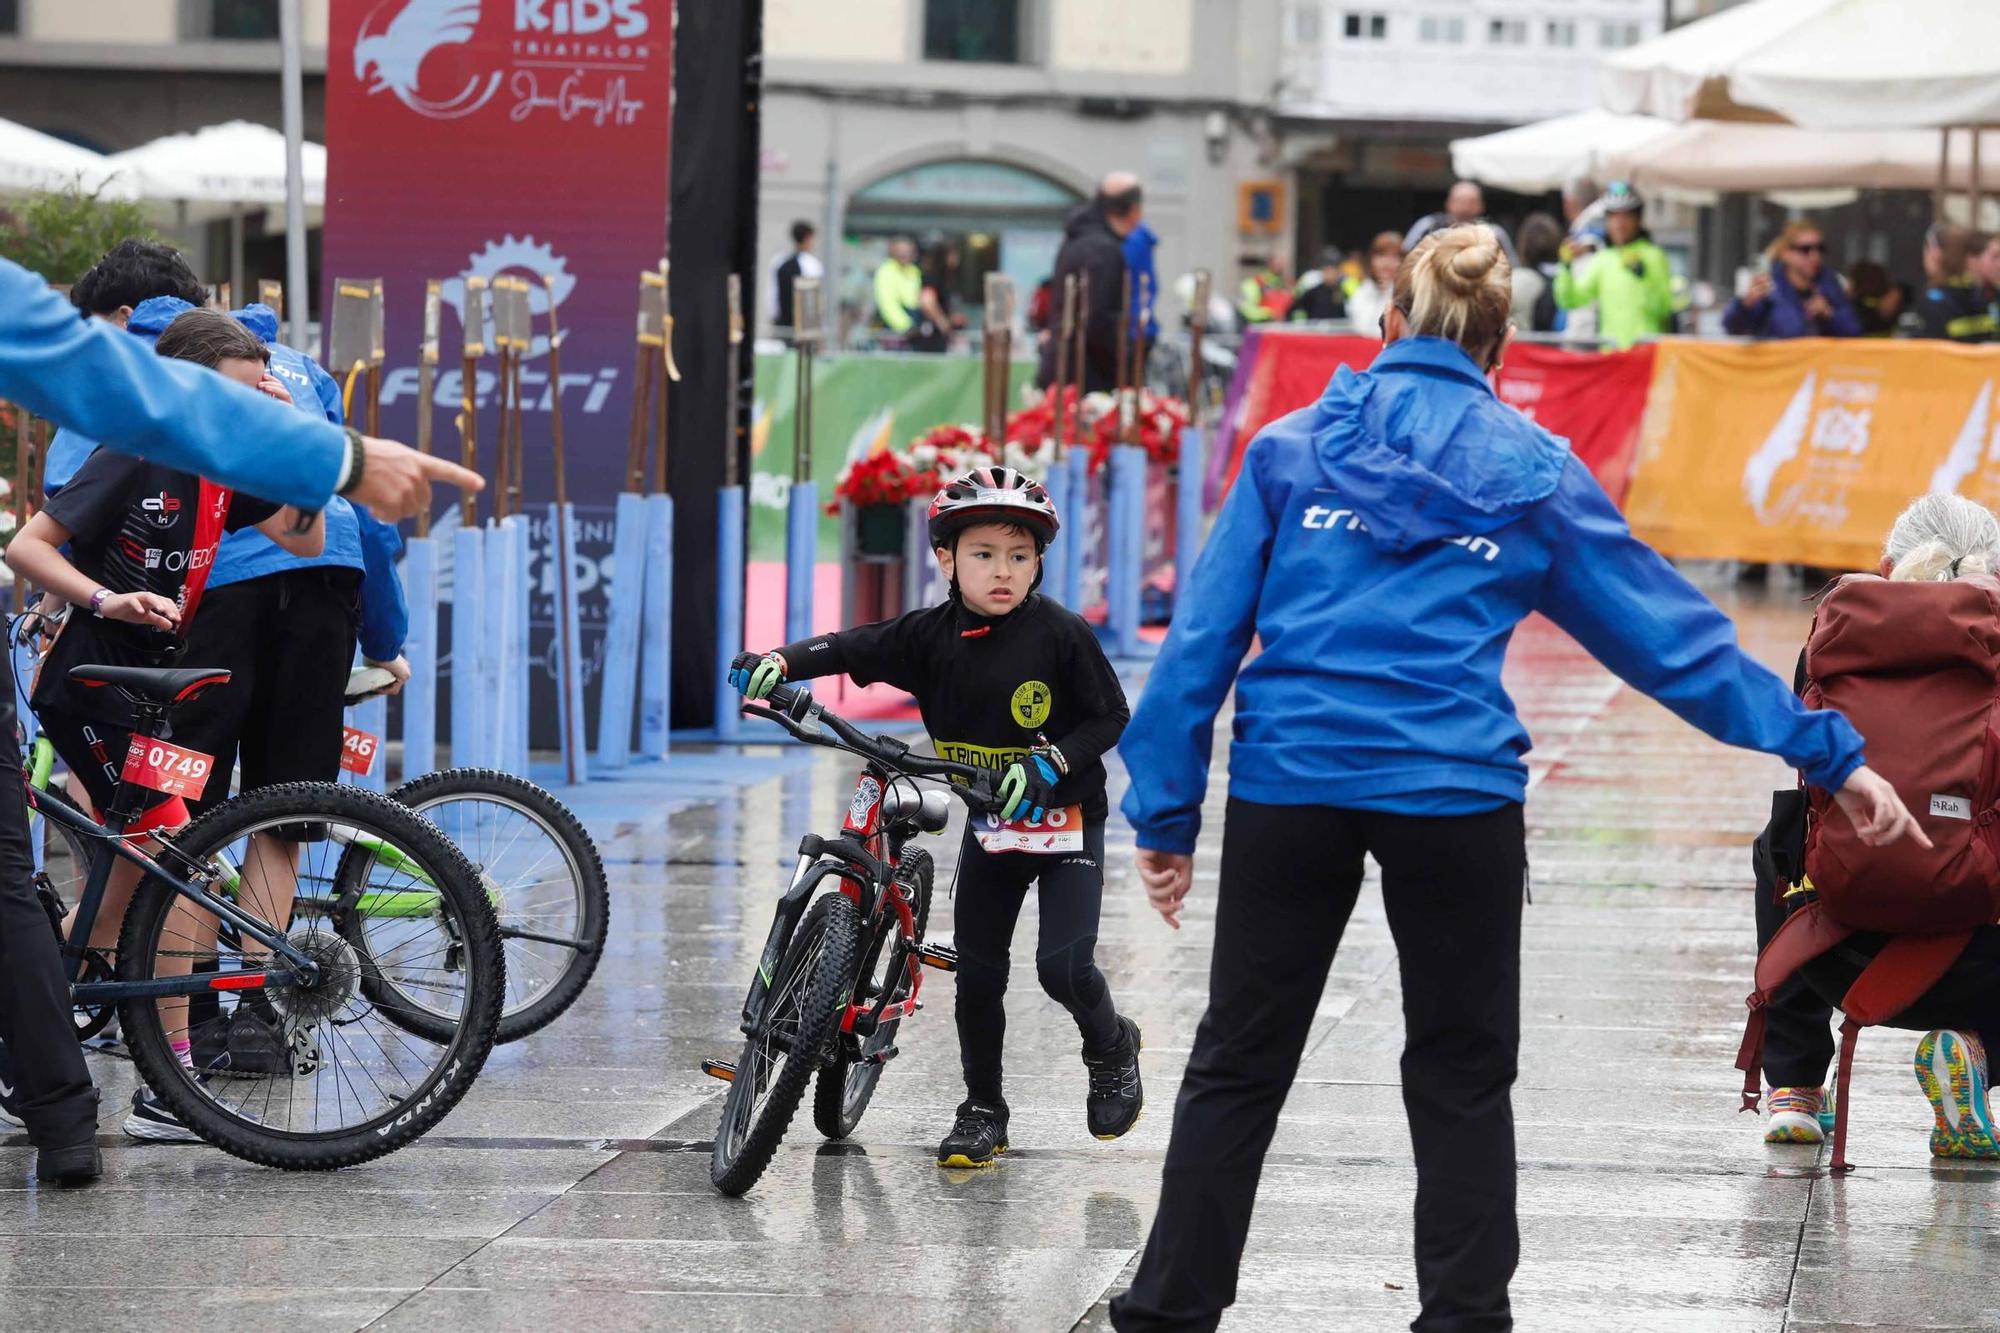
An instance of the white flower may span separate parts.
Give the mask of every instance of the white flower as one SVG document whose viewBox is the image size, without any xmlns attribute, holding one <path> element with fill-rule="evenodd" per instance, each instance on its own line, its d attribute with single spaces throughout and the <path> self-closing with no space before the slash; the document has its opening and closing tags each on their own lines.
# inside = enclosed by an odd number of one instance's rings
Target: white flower
<svg viewBox="0 0 2000 1333">
<path fill-rule="evenodd" d="M 927 465 L 937 461 L 940 452 L 936 446 L 928 444 L 919 444 L 911 450 L 910 459 L 919 466 Z"/>
</svg>

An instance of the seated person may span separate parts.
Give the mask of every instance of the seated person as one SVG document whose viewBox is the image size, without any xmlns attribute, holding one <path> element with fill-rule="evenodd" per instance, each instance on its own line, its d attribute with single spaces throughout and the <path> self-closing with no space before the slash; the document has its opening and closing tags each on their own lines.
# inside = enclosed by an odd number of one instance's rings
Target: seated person
<svg viewBox="0 0 2000 1333">
<path fill-rule="evenodd" d="M 2000 925 L 1982 927 L 1947 975 L 1894 1020 L 1892 1026 L 1926 1031 L 1914 1055 L 1917 1078 L 1937 1117 L 1930 1142 L 1934 1156 L 2000 1159 L 2000 1138 L 1986 1102 L 1989 1073 L 1985 1052 L 2000 1040 Z M 1765 1083 L 1771 1087 L 1764 1138 L 1770 1142 L 1819 1143 L 1832 1124 L 1832 1110 L 1825 1081 L 1836 1050 L 1829 1026 L 1832 1010 L 1888 938 L 1880 934 L 1858 933 L 1805 965 L 1777 991 L 1767 1009 L 1763 1057 Z M 1894 581 L 1939 581 L 2000 573 L 2000 520 L 1979 504 L 1954 494 L 1933 494 L 1913 502 L 1896 521 L 1885 544 L 1880 573 Z M 1760 951 L 1792 912 L 1811 900 L 1809 888 L 1795 888 L 1780 898 L 1771 851 L 1773 830 L 1767 828 L 1753 849 Z M 1794 686 L 1802 689 L 1806 661 L 1802 653 Z"/>
<path fill-rule="evenodd" d="M 201 599 L 217 546 L 226 531 L 254 525 L 297 554 L 318 554 L 324 531 L 316 516 L 302 534 L 297 510 L 238 494 L 203 478 L 103 448 L 91 455 L 65 487 L 8 543 L 6 561 L 15 573 L 82 610 L 72 612 L 34 681 L 30 702 L 55 749 L 83 786 L 100 818 L 118 793 L 125 756 L 137 722 L 131 706 L 117 690 L 87 687 L 68 679 L 78 665 L 163 667 L 181 664 L 186 632 Z M 158 339 L 158 354 L 202 364 L 286 402 L 290 395 L 266 372 L 267 350 L 237 322 L 217 312 L 193 309 L 177 317 Z M 108 957 L 114 948 L 140 870 L 122 859 L 113 871 L 88 945 Z M 141 1089 L 125 1129 L 135 1137 L 192 1141 L 196 1138 Z M 182 798 L 143 790 L 144 803 L 129 833 L 173 829 L 188 821 Z M 192 1061 L 184 999 L 161 1002 L 171 1046 L 184 1061 Z M 213 938 L 214 920 L 182 903 L 174 927 L 189 938 Z M 188 969 L 192 958 L 162 961 Z"/>
</svg>

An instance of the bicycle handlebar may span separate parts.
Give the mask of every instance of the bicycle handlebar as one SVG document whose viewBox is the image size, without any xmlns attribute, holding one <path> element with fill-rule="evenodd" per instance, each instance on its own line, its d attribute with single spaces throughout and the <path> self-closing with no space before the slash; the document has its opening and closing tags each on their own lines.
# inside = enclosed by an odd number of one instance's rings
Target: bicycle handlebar
<svg viewBox="0 0 2000 1333">
<path fill-rule="evenodd" d="M 743 713 L 772 720 L 801 742 L 848 751 L 911 777 L 958 779 L 951 789 L 970 807 L 981 810 L 997 809 L 999 803 L 994 791 L 994 775 L 988 770 L 916 752 L 894 737 L 870 736 L 818 703 L 805 684 L 775 686 L 762 704 L 743 703 Z M 832 731 L 837 740 L 829 740 L 819 728 Z"/>
</svg>

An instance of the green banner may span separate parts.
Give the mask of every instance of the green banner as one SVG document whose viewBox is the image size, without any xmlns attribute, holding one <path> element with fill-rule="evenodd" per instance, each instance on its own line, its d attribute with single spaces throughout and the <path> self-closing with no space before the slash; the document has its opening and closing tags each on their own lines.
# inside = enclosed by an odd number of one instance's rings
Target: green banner
<svg viewBox="0 0 2000 1333">
<path fill-rule="evenodd" d="M 983 361 L 974 356 L 863 353 L 819 356 L 814 361 L 812 471 L 823 506 L 834 501 L 837 478 L 844 463 L 883 444 L 901 449 L 936 425 L 977 423 L 982 415 Z M 756 360 L 750 487 L 750 559 L 782 560 L 785 554 L 786 518 L 793 469 L 798 357 L 791 353 L 759 353 Z M 823 514 L 819 531 L 819 560 L 838 560 L 838 519 Z M 1016 360 L 1010 378 L 1009 408 L 1020 403 L 1020 391 L 1033 382 L 1034 363 Z"/>
</svg>

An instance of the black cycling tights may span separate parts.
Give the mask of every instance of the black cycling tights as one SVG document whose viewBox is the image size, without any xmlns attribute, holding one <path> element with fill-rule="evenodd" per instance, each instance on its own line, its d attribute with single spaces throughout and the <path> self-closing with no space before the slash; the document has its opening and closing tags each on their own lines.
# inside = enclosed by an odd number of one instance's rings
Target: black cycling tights
<svg viewBox="0 0 2000 1333">
<path fill-rule="evenodd" d="M 1043 989 L 1073 1015 L 1088 1051 L 1107 1052 L 1121 1039 L 1116 1010 L 1104 978 L 1093 960 L 1102 898 L 1104 833 L 1101 823 L 1087 826 L 1083 853 L 1057 856 L 1013 852 L 990 854 L 980 848 L 969 830 L 962 845 L 956 893 L 954 943 L 960 959 L 956 979 L 956 1019 L 968 1098 L 1003 1108 L 1002 1057 L 1006 1021 L 1004 1003 L 1010 964 L 1010 944 L 1027 891 L 1039 879 L 1040 889 L 1037 974 Z"/>
</svg>

